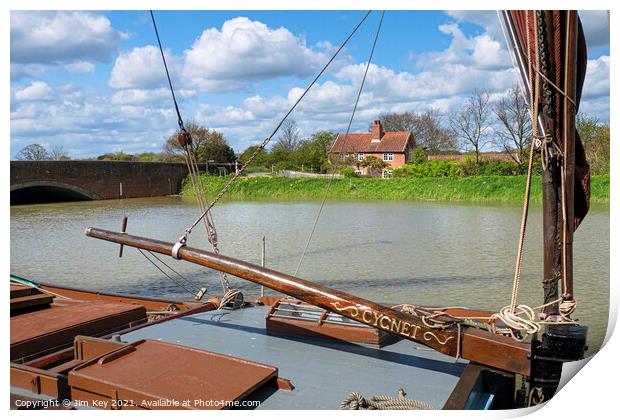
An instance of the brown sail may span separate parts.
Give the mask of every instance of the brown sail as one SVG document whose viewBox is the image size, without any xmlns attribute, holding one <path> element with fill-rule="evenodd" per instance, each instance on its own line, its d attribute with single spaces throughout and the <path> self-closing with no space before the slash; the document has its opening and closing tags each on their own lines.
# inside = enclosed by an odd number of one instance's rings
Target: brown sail
<svg viewBox="0 0 620 420">
<path fill-rule="evenodd" d="M 561 149 L 564 144 L 564 137 L 562 126 L 562 115 L 569 113 L 577 114 L 586 73 L 587 59 L 587 49 L 581 21 L 574 11 L 557 10 L 549 11 L 533 11 L 515 10 L 508 12 L 515 31 L 520 53 L 524 62 L 534 62 L 537 52 L 541 58 L 541 71 L 544 76 L 542 83 L 542 107 L 544 114 L 543 122 Z M 583 220 L 589 210 L 590 192 L 590 172 L 583 145 L 576 129 L 573 127 L 574 143 L 574 200 L 573 205 L 575 230 Z M 566 41 L 567 25 L 570 14 L 574 14 L 576 21 L 576 67 L 574 96 L 562 89 L 566 84 Z M 533 39 L 536 35 L 536 25 L 547 30 L 538 32 L 539 50 L 535 51 L 535 44 Z M 565 109 L 563 99 L 565 95 L 570 96 L 574 104 L 570 103 L 570 109 Z M 529 61 L 527 55 L 529 34 Z M 530 86 L 534 83 L 530 80 Z"/>
</svg>

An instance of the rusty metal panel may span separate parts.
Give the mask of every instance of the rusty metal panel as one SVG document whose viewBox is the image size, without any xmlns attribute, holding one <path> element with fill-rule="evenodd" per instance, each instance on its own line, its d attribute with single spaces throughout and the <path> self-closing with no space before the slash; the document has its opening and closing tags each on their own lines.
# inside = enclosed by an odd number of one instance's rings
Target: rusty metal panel
<svg viewBox="0 0 620 420">
<path fill-rule="evenodd" d="M 18 364 L 10 363 L 10 382 L 11 386 L 29 391 L 35 394 L 44 395 L 55 398 L 66 398 L 69 394 L 69 390 L 66 376 L 55 373 Z"/>
<path fill-rule="evenodd" d="M 131 406 L 137 406 L 148 409 L 182 408 L 193 409 L 219 409 L 228 408 L 223 404 L 217 404 L 213 402 L 241 400 L 261 386 L 277 378 L 277 368 L 225 355 L 153 340 L 141 340 L 108 353 L 98 358 L 88 361 L 69 372 L 69 384 L 74 395 L 90 396 L 91 403 L 96 404 L 98 398 L 103 401 L 122 401 Z M 115 408 L 127 408 L 126 405 Z"/>
<path fill-rule="evenodd" d="M 33 310 L 47 307 L 51 304 L 55 297 L 51 295 L 41 294 L 34 294 L 12 298 L 10 300 L 10 309 L 12 313 L 16 311 Z"/>
<path fill-rule="evenodd" d="M 296 299 L 284 298 L 276 301 L 267 315 L 266 320 L 266 329 L 271 333 L 286 335 L 298 335 L 339 340 L 360 343 L 374 344 L 379 346 L 396 341 L 399 337 L 348 319 L 317 307 L 308 305 Z"/>
<path fill-rule="evenodd" d="M 146 320 L 146 311 L 143 306 L 102 302 L 86 302 L 68 306 L 57 307 L 12 317 L 10 331 L 11 339 L 10 360 L 22 359 L 51 352 L 64 346 L 71 347 L 75 336 L 80 334 L 91 335 L 102 335 Z"/>
<path fill-rule="evenodd" d="M 93 359 L 102 355 L 118 349 L 126 345 L 127 344 L 121 342 L 99 338 L 83 336 L 76 336 L 74 343 L 74 359 L 82 361 Z"/>
<path fill-rule="evenodd" d="M 10 287 L 10 298 L 12 299 L 20 297 L 27 296 L 32 294 L 37 293 L 37 291 L 34 287 L 30 286 L 22 285 L 17 285 L 11 284 Z"/>
</svg>

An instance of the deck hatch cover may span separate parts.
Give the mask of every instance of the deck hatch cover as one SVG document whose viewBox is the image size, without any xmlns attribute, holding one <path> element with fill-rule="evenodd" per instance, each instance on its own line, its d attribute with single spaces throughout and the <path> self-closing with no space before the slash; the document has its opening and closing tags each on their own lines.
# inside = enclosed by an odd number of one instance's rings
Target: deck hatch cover
<svg viewBox="0 0 620 420">
<path fill-rule="evenodd" d="M 146 310 L 142 306 L 127 304 L 95 301 L 91 302 L 81 302 L 66 306 L 61 306 L 11 317 L 10 324 L 10 356 L 12 361 L 49 353 L 60 348 L 72 346 L 76 335 L 90 335 L 97 336 L 124 328 L 130 325 L 146 321 Z"/>
<path fill-rule="evenodd" d="M 221 354 L 154 340 L 140 340 L 85 363 L 71 370 L 68 376 L 72 394 L 86 400 L 91 405 L 106 408 L 181 409 L 221 409 L 230 408 L 226 402 L 241 400 L 263 385 L 272 380 L 277 380 L 278 369 L 274 367 Z M 120 401 L 124 406 L 111 407 L 115 401 Z"/>
</svg>

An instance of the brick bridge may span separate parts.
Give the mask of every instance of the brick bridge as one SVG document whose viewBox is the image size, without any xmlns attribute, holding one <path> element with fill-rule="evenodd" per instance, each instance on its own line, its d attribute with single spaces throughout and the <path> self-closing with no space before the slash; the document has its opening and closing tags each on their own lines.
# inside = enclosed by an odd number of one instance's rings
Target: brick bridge
<svg viewBox="0 0 620 420">
<path fill-rule="evenodd" d="M 108 161 L 10 161 L 10 182 L 11 204 L 20 204 L 67 201 L 113 199 L 160 196 L 176 194 L 180 191 L 181 181 L 189 174 L 184 163 Z"/>
</svg>

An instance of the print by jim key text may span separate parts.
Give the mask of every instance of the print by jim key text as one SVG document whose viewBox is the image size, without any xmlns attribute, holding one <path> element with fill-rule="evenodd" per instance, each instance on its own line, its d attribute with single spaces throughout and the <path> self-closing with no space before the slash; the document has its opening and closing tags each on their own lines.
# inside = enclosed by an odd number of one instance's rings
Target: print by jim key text
<svg viewBox="0 0 620 420">
<path fill-rule="evenodd" d="M 71 400 L 67 399 L 61 400 L 18 400 L 15 401 L 15 406 L 19 409 L 29 409 L 56 408 L 91 407 L 105 409 L 119 409 L 125 406 L 138 406 L 149 409 L 168 408 L 172 408 L 176 407 L 181 408 L 187 407 L 200 408 L 254 408 L 260 406 L 260 401 L 248 400 L 239 401 L 217 400 L 213 400 L 209 399 L 205 400 L 195 399 L 177 400 L 171 399 L 149 400 L 136 401 L 132 400 Z"/>
</svg>

